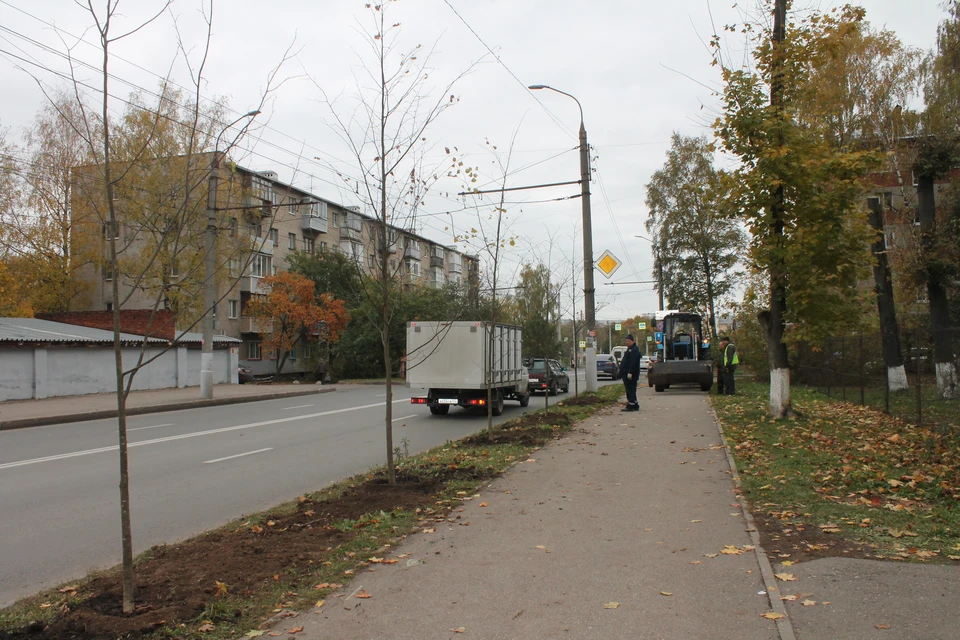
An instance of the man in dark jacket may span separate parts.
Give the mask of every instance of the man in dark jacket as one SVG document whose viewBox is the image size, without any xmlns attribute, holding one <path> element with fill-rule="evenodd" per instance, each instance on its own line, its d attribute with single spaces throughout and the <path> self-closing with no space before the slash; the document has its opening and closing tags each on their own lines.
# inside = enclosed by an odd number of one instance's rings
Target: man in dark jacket
<svg viewBox="0 0 960 640">
<path fill-rule="evenodd" d="M 641 355 L 632 335 L 627 335 L 625 341 L 627 349 L 622 358 L 620 364 L 619 373 L 625 388 L 627 399 L 627 404 L 621 411 L 639 411 L 639 405 L 637 399 L 637 384 L 640 371 L 640 363 Z"/>
</svg>

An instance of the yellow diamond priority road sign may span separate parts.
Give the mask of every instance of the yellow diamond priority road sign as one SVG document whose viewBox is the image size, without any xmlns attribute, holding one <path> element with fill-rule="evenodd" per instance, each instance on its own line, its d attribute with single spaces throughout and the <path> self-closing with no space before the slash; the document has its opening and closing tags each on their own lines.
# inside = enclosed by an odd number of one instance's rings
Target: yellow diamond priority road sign
<svg viewBox="0 0 960 640">
<path fill-rule="evenodd" d="M 597 268 L 609 279 L 623 263 L 618 259 L 608 250 L 603 253 L 595 263 Z"/>
</svg>

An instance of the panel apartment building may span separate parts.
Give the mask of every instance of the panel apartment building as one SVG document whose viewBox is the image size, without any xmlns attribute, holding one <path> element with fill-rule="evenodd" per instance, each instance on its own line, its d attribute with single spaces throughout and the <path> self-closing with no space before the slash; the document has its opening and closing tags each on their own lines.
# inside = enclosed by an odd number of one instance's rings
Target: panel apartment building
<svg viewBox="0 0 960 640">
<path fill-rule="evenodd" d="M 259 279 L 289 268 L 288 259 L 295 252 L 337 251 L 353 258 L 364 273 L 374 275 L 379 222 L 355 208 L 338 204 L 278 180 L 276 172 L 258 171 L 223 163 L 217 205 L 218 244 L 217 307 L 214 333 L 241 339 L 239 362 L 257 375 L 274 373 L 276 362 L 262 345 L 265 328 L 258 326 L 254 319 L 244 314 L 247 302 L 258 293 Z M 212 155 L 198 155 L 195 185 L 204 185 L 188 198 L 179 197 L 181 213 L 190 227 L 184 235 L 191 248 L 167 260 L 159 259 L 152 278 L 135 281 L 127 277 L 120 278 L 122 309 L 150 309 L 161 297 L 160 307 L 178 312 L 178 330 L 187 329 L 202 311 L 203 271 L 203 233 L 207 220 L 207 192 L 204 179 Z M 388 243 L 391 264 L 405 285 L 441 287 L 447 284 L 476 288 L 479 282 L 479 258 L 433 241 L 408 230 L 390 226 Z M 145 252 L 163 254 L 151 237 L 156 235 L 158 216 L 135 197 L 132 205 L 124 204 L 125 193 L 114 195 L 119 205 L 116 229 L 101 223 L 104 257 L 109 256 L 109 235 L 112 231 L 118 247 L 118 260 L 131 260 Z M 111 309 L 113 274 L 101 265 L 93 265 L 83 272 L 91 288 L 84 310 L 107 310 Z M 308 372 L 312 365 L 309 353 L 299 352 L 289 356 L 281 373 Z M 182 284 L 188 300 L 167 299 L 162 291 L 172 283 Z M 155 200 L 159 194 L 148 193 L 146 200 Z M 187 287 L 185 280 L 192 278 L 194 287 Z M 200 331 L 198 322 L 191 330 Z"/>
</svg>

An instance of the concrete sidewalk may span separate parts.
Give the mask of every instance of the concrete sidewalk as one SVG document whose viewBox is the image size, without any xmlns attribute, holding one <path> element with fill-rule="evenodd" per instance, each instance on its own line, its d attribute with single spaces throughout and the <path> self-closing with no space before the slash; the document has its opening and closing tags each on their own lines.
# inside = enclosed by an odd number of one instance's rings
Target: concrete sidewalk
<svg viewBox="0 0 960 640">
<path fill-rule="evenodd" d="M 304 625 L 303 635 L 318 639 L 392 638 L 407 639 L 466 637 L 489 639 L 546 638 L 649 638 L 778 639 L 777 623 L 760 616 L 772 610 L 760 564 L 736 495 L 725 452 L 704 394 L 690 389 L 655 395 L 642 389 L 640 413 L 605 410 L 487 486 L 444 521 L 426 524 L 423 532 L 409 537 L 399 548 L 382 551 L 387 557 L 400 559 L 395 565 L 373 565 L 348 583 L 340 597 L 329 597 L 323 607 L 277 624 L 275 632 Z"/>
<path fill-rule="evenodd" d="M 375 638 L 405 639 L 442 638 L 515 639 L 538 638 L 703 638 L 707 639 L 960 638 L 960 577 L 955 567 L 911 565 L 844 558 L 773 567 L 761 548 L 746 505 L 739 499 L 727 452 L 706 395 L 696 390 L 675 389 L 659 394 L 641 386 L 639 413 L 621 413 L 618 408 L 603 411 L 481 489 L 441 522 L 425 522 L 422 531 L 407 538 L 399 547 L 380 550 L 377 554 L 400 561 L 395 564 L 376 564 L 354 576 L 321 607 L 263 626 L 276 635 L 317 640 Z M 798 581 L 779 583 L 773 571 L 792 571 Z M 781 602 L 781 595 L 801 595 L 795 602 Z M 779 621 L 762 616 L 783 613 Z"/>
<path fill-rule="evenodd" d="M 297 384 L 222 384 L 214 386 L 213 398 L 208 400 L 200 398 L 200 387 L 175 388 L 156 390 L 132 391 L 127 398 L 127 415 L 133 415 L 199 407 L 248 402 L 329 392 L 337 388 L 331 385 Z M 117 400 L 114 392 L 90 395 L 58 397 L 35 400 L 9 401 L 0 404 L 0 431 L 4 430 L 70 422 L 108 418 L 117 416 Z"/>
</svg>

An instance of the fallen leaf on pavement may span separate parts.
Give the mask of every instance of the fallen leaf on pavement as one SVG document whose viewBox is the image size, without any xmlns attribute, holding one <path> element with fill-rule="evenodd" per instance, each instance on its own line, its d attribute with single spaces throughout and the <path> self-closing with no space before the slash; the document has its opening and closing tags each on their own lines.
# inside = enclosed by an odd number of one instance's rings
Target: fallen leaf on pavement
<svg viewBox="0 0 960 640">
<path fill-rule="evenodd" d="M 363 589 L 361 589 L 360 592 L 356 593 L 354 597 L 362 599 L 368 599 L 372 597 L 370 594 Z"/>
<path fill-rule="evenodd" d="M 301 627 L 294 627 L 287 630 L 287 633 L 294 634 L 303 631 L 304 627 L 300 626 Z"/>
<path fill-rule="evenodd" d="M 466 631 L 465 627 L 460 627 L 456 628 L 452 628 L 448 630 L 455 633 L 463 633 Z"/>
<path fill-rule="evenodd" d="M 704 554 L 704 557 L 712 558 L 716 558 L 719 554 L 714 553 L 712 554 Z"/>
<path fill-rule="evenodd" d="M 246 637 L 253 638 L 261 636 L 264 634 L 264 630 L 251 630 L 244 634 Z"/>
<path fill-rule="evenodd" d="M 325 600 L 319 600 L 315 605 L 316 608 L 320 608 L 321 607 L 325 604 Z"/>
<path fill-rule="evenodd" d="M 783 561 L 781 564 L 782 566 L 787 567 L 794 565 L 795 563 L 794 561 L 786 560 L 788 561 Z"/>
<path fill-rule="evenodd" d="M 802 606 L 813 606 L 817 603 L 815 601 L 807 599 L 802 602 Z"/>
<path fill-rule="evenodd" d="M 777 620 L 783 618 L 784 616 L 783 614 L 776 612 L 767 612 L 759 615 L 762 617 L 772 620 Z"/>
<path fill-rule="evenodd" d="M 478 506 L 483 507 L 487 507 L 488 505 L 488 503 L 487 502 L 483 502 Z"/>
<path fill-rule="evenodd" d="M 698 560 L 694 561 L 692 561 L 688 564 L 696 565 L 698 565 L 702 564 L 702 562 Z"/>
<path fill-rule="evenodd" d="M 77 590 L 77 586 L 68 586 L 61 589 L 59 589 L 59 593 L 63 593 L 74 592 Z"/>
<path fill-rule="evenodd" d="M 780 598 L 783 601 L 796 601 L 799 597 L 800 596 L 793 594 L 795 595 L 785 595 Z"/>
<path fill-rule="evenodd" d="M 426 528 L 421 531 L 426 534 L 429 533 L 431 533 L 429 534 L 435 533 L 435 529 L 431 528 L 427 529 Z"/>
<path fill-rule="evenodd" d="M 796 581 L 794 574 L 788 573 L 779 573 L 775 574 L 775 577 L 782 581 Z"/>
<path fill-rule="evenodd" d="M 198 631 L 202 632 L 206 632 L 213 631 L 215 627 L 211 624 L 207 623 L 208 624 L 201 625 L 198 629 Z"/>
<path fill-rule="evenodd" d="M 605 609 L 616 609 L 620 606 L 620 602 L 610 602 L 603 605 L 604 610 Z"/>
<path fill-rule="evenodd" d="M 891 625 L 887 624 L 877 624 L 876 623 L 875 628 L 880 629 L 889 629 Z"/>
<path fill-rule="evenodd" d="M 664 596 L 672 596 L 673 594 L 674 593 L 664 591 L 660 591 L 660 594 Z"/>
</svg>

